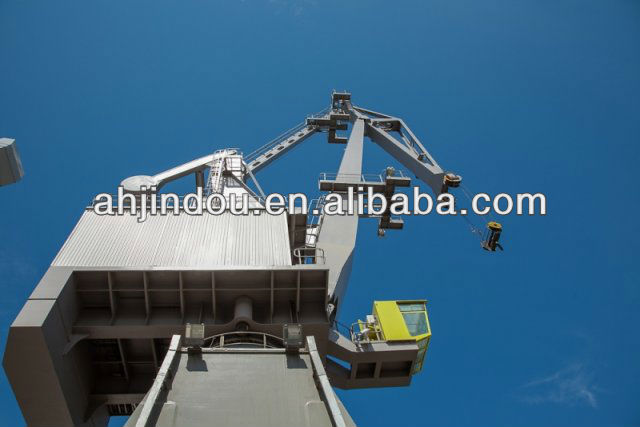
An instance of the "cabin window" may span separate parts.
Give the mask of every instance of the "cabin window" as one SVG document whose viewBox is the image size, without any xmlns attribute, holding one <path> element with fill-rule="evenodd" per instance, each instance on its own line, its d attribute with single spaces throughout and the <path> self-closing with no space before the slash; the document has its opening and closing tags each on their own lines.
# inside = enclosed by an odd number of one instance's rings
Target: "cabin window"
<svg viewBox="0 0 640 427">
<path fill-rule="evenodd" d="M 426 311 L 424 303 L 398 303 L 398 307 L 402 314 L 408 330 L 411 336 L 418 336 L 428 333 L 428 329 L 426 317 Z"/>
</svg>

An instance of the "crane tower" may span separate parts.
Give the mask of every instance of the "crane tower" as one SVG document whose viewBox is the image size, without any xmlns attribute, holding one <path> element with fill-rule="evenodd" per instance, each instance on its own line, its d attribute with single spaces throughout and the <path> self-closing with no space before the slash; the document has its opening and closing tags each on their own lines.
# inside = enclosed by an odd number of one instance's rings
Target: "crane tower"
<svg viewBox="0 0 640 427">
<path fill-rule="evenodd" d="M 139 202 L 143 196 L 158 194 L 164 184 L 194 174 L 196 187 L 205 195 L 218 194 L 225 198 L 247 194 L 252 203 L 252 214 L 184 215 L 185 206 L 138 222 L 133 201 L 124 215 L 100 215 L 89 205 L 10 328 L 3 364 L 28 427 L 105 427 L 111 415 L 130 415 L 127 427 L 158 426 L 350 426 L 355 424 L 333 390 L 410 385 L 412 376 L 421 371 L 431 334 L 425 300 L 372 301 L 372 312 L 346 326 L 336 321 L 348 285 L 360 215 L 323 215 L 322 196 L 308 213 L 295 207 L 275 216 L 262 212 L 265 198 L 255 175 L 317 132 L 327 133 L 329 143 L 345 146 L 337 173 L 321 175 L 318 190 L 337 194 L 345 204 L 350 191 L 366 193 L 369 188 L 390 198 L 398 188 L 410 186 L 409 173 L 389 168 L 379 175 L 362 173 L 363 148 L 366 136 L 385 150 L 437 195 L 459 185 L 461 177 L 443 170 L 402 119 L 353 105 L 350 92 L 332 92 L 330 106 L 249 155 L 229 147 L 154 175 L 137 175 L 121 181 L 122 190 Z M 386 211 L 375 216 L 380 234 L 403 227 L 403 222 Z"/>
</svg>

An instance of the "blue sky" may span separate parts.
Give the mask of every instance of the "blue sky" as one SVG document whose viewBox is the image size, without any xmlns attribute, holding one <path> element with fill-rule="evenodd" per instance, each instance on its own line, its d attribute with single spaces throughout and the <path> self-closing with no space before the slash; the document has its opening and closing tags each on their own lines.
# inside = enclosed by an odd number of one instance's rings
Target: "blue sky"
<svg viewBox="0 0 640 427">
<path fill-rule="evenodd" d="M 4 347 L 8 327 L 71 230 L 85 206 L 96 193 L 113 191 L 122 178 L 137 174 L 151 174 L 223 147 L 239 147 L 248 152 L 327 105 L 331 89 L 349 89 L 356 104 L 403 117 L 443 167 L 461 174 L 471 190 L 493 193 L 545 192 L 549 211 L 545 217 L 505 217 L 504 253 L 485 254 L 459 218 L 405 217 L 405 229 L 377 239 L 374 221 L 362 221 L 354 270 L 341 318 L 346 324 L 370 312 L 373 299 L 428 298 L 433 335 L 424 370 L 408 388 L 338 392 L 360 426 L 566 426 L 640 426 L 640 275 L 637 268 L 639 194 L 636 187 L 640 137 L 640 2 L 629 0 L 431 0 L 414 2 L 289 0 L 221 1 L 0 1 L 0 136 L 16 138 L 26 174 L 19 184 L 0 188 L 0 341 Z M 267 192 L 315 191 L 318 173 L 336 171 L 341 151 L 319 135 L 258 176 Z M 24 425 L 3 371 L 0 375 L 0 407 L 5 425 Z M 373 144 L 366 144 L 365 172 L 377 172 L 394 161 Z M 185 192 L 192 179 L 167 188 Z"/>
</svg>

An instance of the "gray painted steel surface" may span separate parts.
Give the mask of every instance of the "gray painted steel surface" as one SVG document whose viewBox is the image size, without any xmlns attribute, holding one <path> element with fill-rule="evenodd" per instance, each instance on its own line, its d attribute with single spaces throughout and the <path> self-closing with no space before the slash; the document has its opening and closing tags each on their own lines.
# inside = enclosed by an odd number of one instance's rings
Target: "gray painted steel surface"
<svg viewBox="0 0 640 427">
<path fill-rule="evenodd" d="M 333 423 L 329 407 L 314 378 L 314 370 L 310 355 L 304 352 L 297 354 L 288 354 L 283 350 L 226 349 L 211 353 L 189 354 L 183 351 L 177 355 L 177 359 L 164 389 L 156 389 L 161 393 L 153 393 L 154 387 L 128 421 L 126 427 L 150 426 L 165 427 L 204 426 L 221 427 L 227 426 L 302 427 L 333 427 Z M 339 408 L 334 407 L 343 417 L 343 423 L 337 424 L 351 427 L 355 425 L 342 406 L 338 404 Z M 153 403 L 147 404 L 146 399 L 154 399 Z"/>
<path fill-rule="evenodd" d="M 201 215 L 173 214 L 150 216 L 143 222 L 138 222 L 136 216 L 128 215 L 100 216 L 88 208 L 84 213 L 73 231 L 52 263 L 53 266 L 122 267 L 154 266 L 173 267 L 260 266 L 282 266 L 291 265 L 291 259 L 286 215 L 270 215 L 264 212 L 260 215 L 233 215 L 227 212 L 220 215 L 205 214 Z"/>
<path fill-rule="evenodd" d="M 17 150 L 15 140 L 7 138 L 0 138 L 0 186 L 5 185 L 12 184 L 20 180 L 24 174 L 20 157 Z"/>
<path fill-rule="evenodd" d="M 331 386 L 349 388 L 409 385 L 418 350 L 416 343 L 356 343 L 334 330 L 331 323 L 342 304 L 351 269 L 359 219 L 357 215 L 329 216 L 316 222 L 302 214 L 262 215 L 181 215 L 150 216 L 140 223 L 135 215 L 100 216 L 87 209 L 9 330 L 3 365 L 29 427 L 106 427 L 110 415 L 133 415 L 131 426 L 144 407 L 138 406 L 158 382 L 172 385 L 153 399 L 164 399 L 158 426 L 271 426 L 338 425 L 335 406 L 339 406 L 346 425 L 354 425 L 339 400 L 327 399 Z M 242 160 L 238 170 L 220 166 L 218 179 L 237 177 L 241 183 L 315 132 L 327 132 L 329 144 L 347 144 L 334 188 L 371 183 L 343 180 L 344 176 L 361 176 L 365 136 L 381 146 L 438 193 L 446 190 L 443 171 L 402 120 L 351 105 L 351 94 L 333 92 L 329 112 L 312 118 Z M 217 337 L 218 349 L 205 349 L 200 359 L 177 351 L 175 378 L 165 377 L 160 363 L 168 352 L 171 336 L 184 333 L 185 323 L 203 324 L 212 348 Z M 137 176 L 123 180 L 124 188 L 136 194 L 142 184 L 159 186 L 193 173 L 198 187 L 204 186 L 204 172 L 224 149 L 152 176 Z M 284 324 L 301 323 L 303 335 L 318 344 L 314 364 L 306 351 L 294 356 L 279 348 Z M 264 335 L 264 346 L 246 353 L 225 346 L 223 336 L 243 340 L 256 333 Z M 313 249 L 316 254 L 309 263 L 291 254 L 306 242 L 309 230 L 315 230 Z M 349 139 L 335 133 L 347 129 L 347 120 L 353 125 Z M 229 190 L 249 191 L 241 185 Z"/>
<path fill-rule="evenodd" d="M 328 412 L 335 427 L 346 427 L 345 419 L 337 400 L 335 392 L 331 386 L 323 365 L 322 359 L 319 353 L 313 336 L 307 336 L 307 348 L 319 385 L 319 387 L 322 391 L 327 406 Z"/>
<path fill-rule="evenodd" d="M 321 232 L 318 238 L 318 246 L 325 250 L 326 262 L 330 269 L 329 292 L 332 301 L 338 308 L 346 289 L 352 267 L 352 259 L 356 241 L 359 218 L 357 215 L 325 215 Z M 352 176 L 354 181 L 357 182 L 362 172 L 362 163 L 365 122 L 361 119 L 357 119 L 354 124 L 340 166 L 338 174 Z M 342 194 L 343 203 L 346 207 L 346 196 Z"/>
<path fill-rule="evenodd" d="M 176 334 L 184 334 L 185 322 L 205 323 L 205 334 L 209 336 L 235 330 L 234 303 L 240 295 L 253 298 L 253 313 L 243 321 L 250 325 L 250 330 L 275 335 L 282 334 L 283 323 L 289 322 L 292 315 L 304 325 L 304 332 L 318 337 L 318 349 L 325 353 L 329 326 L 325 309 L 328 271 L 312 266 L 285 266 L 263 269 L 218 268 L 214 271 L 198 270 L 100 270 L 92 268 L 51 267 L 36 288 L 10 328 L 3 363 L 8 378 L 29 427 L 104 427 L 110 413 L 128 415 L 133 407 L 140 402 L 150 386 L 168 347 L 168 338 Z"/>
</svg>

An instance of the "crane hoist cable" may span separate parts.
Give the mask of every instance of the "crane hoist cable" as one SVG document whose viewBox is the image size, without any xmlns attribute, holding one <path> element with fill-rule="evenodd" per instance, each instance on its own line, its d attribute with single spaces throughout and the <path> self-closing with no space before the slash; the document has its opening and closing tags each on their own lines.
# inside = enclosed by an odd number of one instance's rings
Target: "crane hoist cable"
<svg viewBox="0 0 640 427">
<path fill-rule="evenodd" d="M 487 214 L 480 215 L 489 219 L 483 231 L 483 228 L 475 224 L 468 215 L 459 215 L 469 224 L 472 234 L 477 235 L 480 239 L 481 245 L 485 250 L 494 252 L 497 249 L 503 250 L 503 247 L 498 243 L 502 232 L 502 225 L 493 217 L 489 211 Z M 471 203 L 473 199 L 472 194 L 466 186 L 461 183 L 459 183 L 460 190 L 466 199 Z M 473 211 L 467 208 L 467 213 L 472 212 Z"/>
</svg>

